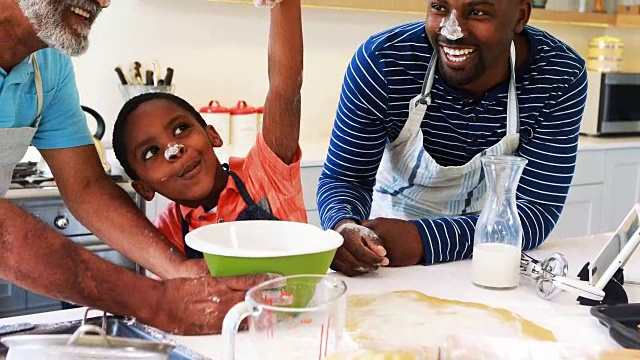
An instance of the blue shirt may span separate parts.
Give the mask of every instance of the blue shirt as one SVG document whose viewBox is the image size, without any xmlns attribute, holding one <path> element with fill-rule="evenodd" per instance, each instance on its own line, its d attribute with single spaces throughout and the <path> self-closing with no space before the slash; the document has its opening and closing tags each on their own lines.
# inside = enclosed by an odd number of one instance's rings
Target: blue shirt
<svg viewBox="0 0 640 360">
<path fill-rule="evenodd" d="M 372 36 L 356 51 L 346 71 L 327 157 L 318 187 L 317 200 L 323 228 L 333 228 L 341 219 L 350 218 L 360 220 L 367 219 L 370 213 L 373 187 L 385 145 L 397 137 L 407 120 L 410 100 L 420 92 L 433 49 L 426 36 L 424 22 L 401 25 Z M 540 245 L 553 229 L 562 211 L 574 172 L 580 125 L 586 99 L 587 79 L 584 60 L 567 45 L 545 32 L 529 26 L 524 31 L 530 41 L 530 52 L 525 64 L 515 71 L 520 117 L 520 144 L 516 154 L 529 160 L 517 188 L 517 207 L 523 227 L 523 249 L 530 249 Z M 506 123 L 508 80 L 491 90 L 480 101 L 474 101 L 470 94 L 448 87 L 436 73 L 432 91 L 433 100 L 422 123 L 425 150 L 442 166 L 458 166 L 466 163 L 483 150 L 497 143 L 506 133 Z M 418 226 L 425 250 L 423 264 L 432 264 L 471 257 L 477 215 L 412 221 Z"/>
<path fill-rule="evenodd" d="M 36 52 L 36 54 L 42 77 L 44 93 L 44 99 L 41 122 L 32 141 L 32 145 L 39 149 L 46 149 L 69 148 L 93 143 L 92 136 L 88 127 L 86 117 L 80 106 L 72 63 L 70 58 L 53 49 L 47 48 Z M 13 68 L 9 74 L 0 67 L 0 128 L 33 127 L 37 112 L 37 99 L 33 66 L 28 57 Z"/>
</svg>

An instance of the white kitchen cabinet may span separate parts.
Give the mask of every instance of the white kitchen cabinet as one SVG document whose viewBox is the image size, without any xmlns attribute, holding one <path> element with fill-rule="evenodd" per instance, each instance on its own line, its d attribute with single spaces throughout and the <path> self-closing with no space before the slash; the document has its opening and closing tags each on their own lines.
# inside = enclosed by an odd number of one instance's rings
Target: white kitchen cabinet
<svg viewBox="0 0 640 360">
<path fill-rule="evenodd" d="M 305 207 L 307 214 L 308 223 L 316 226 L 321 227 L 319 213 L 316 200 L 317 187 L 320 175 L 322 171 L 322 166 L 313 166 L 309 167 L 302 167 L 301 176 L 303 191 Z"/>
<path fill-rule="evenodd" d="M 601 231 L 606 232 L 615 230 L 634 205 L 640 201 L 640 149 L 622 149 L 618 150 L 608 150 L 606 153 L 606 159 L 603 198 L 603 203 L 604 209 L 601 221 Z"/>
<path fill-rule="evenodd" d="M 320 220 L 319 211 L 317 210 L 313 210 L 309 211 L 308 209 L 307 213 L 308 223 L 314 225 L 318 227 L 321 227 Z"/>
<path fill-rule="evenodd" d="M 317 191 L 317 187 L 322 170 L 322 166 L 314 166 L 310 167 L 302 167 L 301 172 L 301 177 L 304 197 L 305 209 L 310 210 L 316 210 L 317 208 L 316 195 Z"/>
<path fill-rule="evenodd" d="M 157 215 L 163 211 L 170 202 L 167 198 L 156 193 L 153 200 L 147 203 L 146 210 L 147 219 L 151 220 L 155 219 Z"/>
<path fill-rule="evenodd" d="M 603 184 L 592 185 L 572 186 L 569 191 L 564 208 L 558 222 L 549 236 L 549 238 L 571 238 L 600 233 L 602 210 L 602 200 Z"/>
<path fill-rule="evenodd" d="M 605 150 L 591 150 L 587 151 L 578 151 L 577 155 L 576 164 L 572 181 L 572 186 L 588 185 L 595 184 L 602 184 L 604 180 L 605 154 Z"/>
</svg>

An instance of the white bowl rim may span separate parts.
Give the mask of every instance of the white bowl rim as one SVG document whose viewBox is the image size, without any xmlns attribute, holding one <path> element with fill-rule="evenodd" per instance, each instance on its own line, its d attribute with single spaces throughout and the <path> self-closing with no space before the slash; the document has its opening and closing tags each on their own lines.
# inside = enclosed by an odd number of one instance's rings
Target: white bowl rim
<svg viewBox="0 0 640 360">
<path fill-rule="evenodd" d="M 325 252 L 337 249 L 343 244 L 344 239 L 340 234 L 333 230 L 324 230 L 314 225 L 306 223 L 289 221 L 259 220 L 242 221 L 221 223 L 215 223 L 195 229 L 186 235 L 185 241 L 188 246 L 203 253 L 213 255 L 240 258 L 260 258 L 283 257 L 306 255 Z M 225 228 L 227 227 L 238 226 L 239 223 L 257 223 L 268 226 L 278 226 L 283 224 L 300 227 L 302 231 L 315 231 L 320 235 L 326 237 L 327 241 L 320 243 L 314 247 L 305 249 L 301 248 L 295 251 L 271 250 L 240 249 L 217 245 L 217 244 L 197 238 L 199 233 L 206 231 L 211 227 Z"/>
</svg>

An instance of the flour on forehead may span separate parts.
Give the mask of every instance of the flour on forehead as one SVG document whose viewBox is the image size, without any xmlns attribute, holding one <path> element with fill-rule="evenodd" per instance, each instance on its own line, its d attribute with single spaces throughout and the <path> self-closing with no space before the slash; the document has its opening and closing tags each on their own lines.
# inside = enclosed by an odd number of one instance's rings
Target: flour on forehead
<svg viewBox="0 0 640 360">
<path fill-rule="evenodd" d="M 90 26 L 77 26 L 72 29 L 68 28 L 64 21 L 65 16 L 68 16 L 71 7 L 74 6 L 87 10 L 96 15 L 102 10 L 96 2 L 89 0 L 63 0 L 59 1 L 43 0 L 17 0 L 18 4 L 27 18 L 33 26 L 37 36 L 48 46 L 64 53 L 70 56 L 75 56 L 83 54 L 87 50 L 89 43 L 88 37 L 90 29 Z"/>
</svg>

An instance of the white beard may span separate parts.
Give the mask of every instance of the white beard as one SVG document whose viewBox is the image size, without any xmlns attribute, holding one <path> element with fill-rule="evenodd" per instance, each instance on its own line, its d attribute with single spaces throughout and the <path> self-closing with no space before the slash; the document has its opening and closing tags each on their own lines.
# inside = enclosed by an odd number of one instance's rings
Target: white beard
<svg viewBox="0 0 640 360">
<path fill-rule="evenodd" d="M 77 56 L 83 54 L 87 49 L 89 45 L 88 35 L 91 27 L 77 26 L 73 29 L 69 29 L 63 20 L 69 11 L 72 4 L 90 10 L 96 14 L 100 12 L 101 8 L 93 1 L 89 0 L 16 0 L 19 6 L 34 28 L 37 35 L 46 45 L 70 56 Z"/>
</svg>

